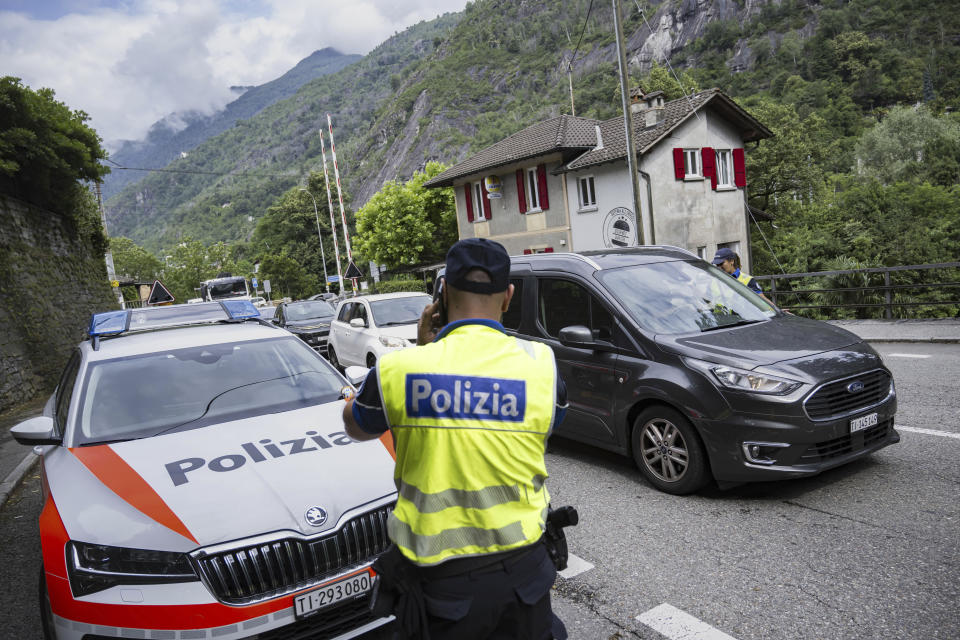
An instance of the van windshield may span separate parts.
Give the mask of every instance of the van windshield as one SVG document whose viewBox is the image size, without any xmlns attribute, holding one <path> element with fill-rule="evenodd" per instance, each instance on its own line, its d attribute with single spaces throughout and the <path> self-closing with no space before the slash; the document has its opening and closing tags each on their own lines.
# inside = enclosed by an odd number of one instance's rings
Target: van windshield
<svg viewBox="0 0 960 640">
<path fill-rule="evenodd" d="M 599 279 L 643 329 L 658 334 L 678 334 L 707 331 L 725 327 L 763 321 L 777 314 L 776 310 L 747 287 L 714 266 L 702 262 L 670 261 L 628 267 L 600 272 Z"/>
</svg>

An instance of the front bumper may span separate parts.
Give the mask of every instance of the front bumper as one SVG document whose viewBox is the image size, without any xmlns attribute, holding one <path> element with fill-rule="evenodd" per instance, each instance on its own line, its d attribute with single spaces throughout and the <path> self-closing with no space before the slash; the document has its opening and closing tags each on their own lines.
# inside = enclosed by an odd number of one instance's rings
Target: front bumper
<svg viewBox="0 0 960 640">
<path fill-rule="evenodd" d="M 734 412 L 724 418 L 715 420 L 701 419 L 695 421 L 706 447 L 714 477 L 721 483 L 751 482 L 812 476 L 853 461 L 900 441 L 900 436 L 895 429 L 896 397 L 892 394 L 883 403 L 838 419 L 826 421 L 812 421 L 802 412 L 792 415 L 760 415 Z M 877 424 L 862 430 L 851 433 L 851 420 L 877 412 Z M 750 443 L 760 443 L 763 463 L 754 462 L 744 447 Z"/>
<path fill-rule="evenodd" d="M 201 604 L 174 604 L 150 605 L 129 603 L 117 604 L 96 603 L 103 609 L 96 622 L 83 622 L 69 618 L 77 609 L 89 611 L 89 607 L 77 607 L 78 604 L 93 604 L 71 598 L 66 580 L 46 574 L 53 610 L 53 622 L 57 640 L 99 640 L 107 638 L 136 638 L 176 640 L 223 639 L 293 640 L 315 638 L 343 640 L 356 637 L 390 622 L 391 618 L 374 618 L 369 611 L 369 595 L 341 603 L 329 609 L 299 620 L 294 615 L 292 595 L 248 607 L 232 607 L 214 601 Z M 160 585 L 145 585 L 117 590 L 118 600 L 129 598 L 132 593 L 141 593 L 144 601 L 154 601 L 149 592 Z M 179 587 L 181 597 L 189 594 L 197 586 L 210 596 L 198 582 L 176 585 L 162 585 Z M 80 612 L 76 617 L 90 619 L 89 615 Z M 111 594 L 104 592 L 99 599 L 108 599 Z M 70 599 L 64 608 L 63 597 Z"/>
<path fill-rule="evenodd" d="M 328 349 L 327 349 L 329 334 L 314 334 L 296 333 L 296 335 L 315 351 L 326 357 Z"/>
</svg>

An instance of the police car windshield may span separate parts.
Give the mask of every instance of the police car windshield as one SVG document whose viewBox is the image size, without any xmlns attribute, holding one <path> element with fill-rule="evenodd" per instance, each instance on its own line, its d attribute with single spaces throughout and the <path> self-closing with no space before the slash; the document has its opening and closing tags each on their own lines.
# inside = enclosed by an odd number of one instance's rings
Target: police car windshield
<svg viewBox="0 0 960 640">
<path fill-rule="evenodd" d="M 717 268 L 702 262 L 669 261 L 604 271 L 598 277 L 643 329 L 658 334 L 677 334 L 707 331 L 719 328 L 762 321 L 777 314 L 775 309 L 748 288 Z"/>
<path fill-rule="evenodd" d="M 376 326 L 390 326 L 417 323 L 423 310 L 433 299 L 425 294 L 421 296 L 412 296 L 374 301 L 370 303 L 373 321 Z"/>
<path fill-rule="evenodd" d="M 288 321 L 301 321 L 311 319 L 328 319 L 332 318 L 334 311 L 333 307 L 328 303 L 324 301 L 312 301 L 308 302 L 288 304 L 284 310 Z"/>
<path fill-rule="evenodd" d="M 94 362 L 88 367 L 82 391 L 74 440 L 77 445 L 148 437 L 175 430 L 185 430 L 252 416 L 281 412 L 328 402 L 338 399 L 344 383 L 311 349 L 295 338 L 283 338 L 193 347 Z"/>
</svg>

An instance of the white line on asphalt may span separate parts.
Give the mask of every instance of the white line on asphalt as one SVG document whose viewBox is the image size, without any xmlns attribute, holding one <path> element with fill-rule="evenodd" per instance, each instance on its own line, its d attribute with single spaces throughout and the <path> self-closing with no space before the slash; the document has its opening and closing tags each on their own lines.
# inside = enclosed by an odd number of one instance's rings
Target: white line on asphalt
<svg viewBox="0 0 960 640">
<path fill-rule="evenodd" d="M 895 428 L 899 430 L 929 435 L 933 435 L 946 437 L 960 439 L 960 433 L 920 428 L 909 427 L 901 425 L 896 425 Z"/>
<path fill-rule="evenodd" d="M 568 564 L 567 568 L 559 573 L 560 576 L 566 579 L 570 579 L 578 575 L 594 568 L 594 565 L 581 558 L 578 557 L 571 553 L 572 554 L 568 554 Z"/>
<path fill-rule="evenodd" d="M 919 354 L 897 353 L 891 353 L 886 355 L 889 357 L 911 358 L 922 359 L 930 358 L 931 356 L 927 354 Z"/>
<path fill-rule="evenodd" d="M 736 640 L 731 636 L 722 632 L 681 610 L 666 603 L 664 603 L 635 617 L 638 621 L 650 627 L 659 633 L 673 640 Z"/>
</svg>

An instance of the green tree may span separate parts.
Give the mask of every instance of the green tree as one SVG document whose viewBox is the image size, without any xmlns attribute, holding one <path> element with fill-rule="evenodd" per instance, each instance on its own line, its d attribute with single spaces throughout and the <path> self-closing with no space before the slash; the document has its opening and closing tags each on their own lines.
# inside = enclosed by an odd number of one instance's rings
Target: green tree
<svg viewBox="0 0 960 640">
<path fill-rule="evenodd" d="M 90 118 L 80 110 L 72 111 L 63 103 L 55 100 L 53 90 L 45 88 L 35 91 L 23 85 L 18 78 L 7 76 L 0 78 L 0 192 L 10 194 L 56 212 L 76 215 L 77 201 L 90 198 L 77 180 L 97 181 L 110 171 L 99 162 L 107 156 L 96 132 L 84 123 Z"/>
<path fill-rule="evenodd" d="M 937 182 L 946 186 L 958 183 L 958 169 L 960 165 L 960 122 L 947 116 L 936 117 L 923 107 L 917 108 L 898 106 L 890 110 L 886 117 L 872 129 L 864 133 L 855 149 L 859 172 L 863 175 L 875 178 L 886 184 L 904 180 L 931 180 L 932 175 Z"/>
<path fill-rule="evenodd" d="M 263 280 L 271 280 L 272 298 L 288 297 L 295 299 L 306 297 L 319 290 L 319 281 L 315 274 L 308 273 L 298 261 L 285 253 L 266 255 L 261 259 L 260 276 Z"/>
<path fill-rule="evenodd" d="M 641 77 L 639 84 L 645 93 L 651 93 L 655 91 L 663 91 L 665 100 L 675 100 L 689 94 L 694 93 L 699 90 L 697 82 L 689 72 L 684 70 L 679 73 L 679 82 L 667 67 L 655 63 L 648 73 Z M 616 97 L 619 103 L 619 82 Z"/>
<path fill-rule="evenodd" d="M 368 258 L 391 269 L 441 260 L 449 246 L 457 239 L 453 189 L 429 189 L 422 187 L 426 181 L 442 172 L 446 167 L 436 162 L 429 162 L 423 172 L 418 172 L 405 184 L 391 180 L 357 212 L 357 233 L 353 243 L 356 250 Z"/>
<path fill-rule="evenodd" d="M 116 272 L 118 275 L 131 277 L 138 281 L 152 280 L 159 277 L 164 266 L 157 257 L 136 244 L 128 238 L 122 237 L 115 237 L 110 239 L 109 243 L 113 258 Z"/>
</svg>

